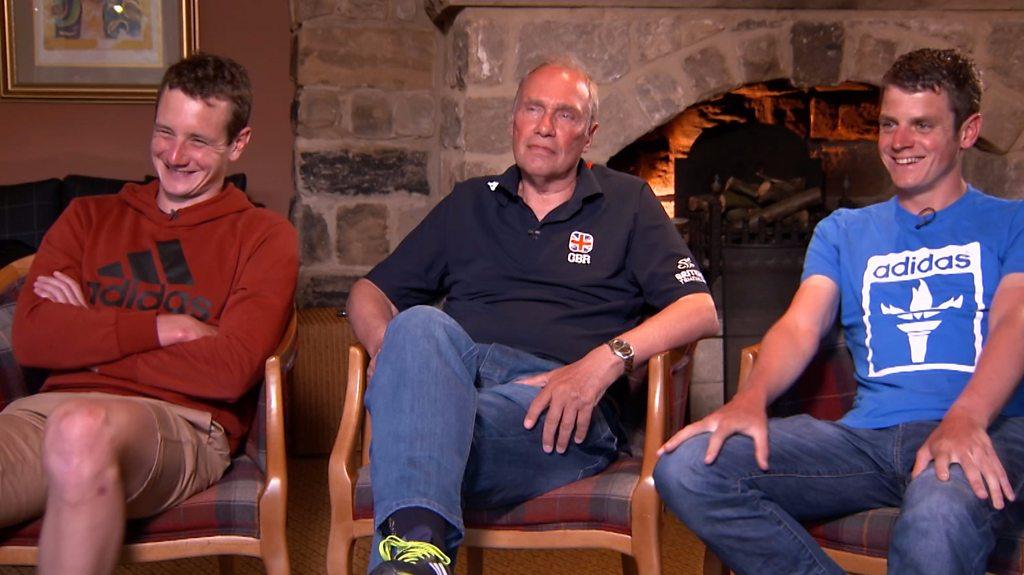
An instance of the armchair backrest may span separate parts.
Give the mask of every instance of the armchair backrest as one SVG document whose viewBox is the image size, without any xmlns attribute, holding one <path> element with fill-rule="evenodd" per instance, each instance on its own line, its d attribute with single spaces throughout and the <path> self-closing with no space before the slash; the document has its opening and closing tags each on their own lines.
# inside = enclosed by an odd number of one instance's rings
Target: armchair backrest
<svg viewBox="0 0 1024 575">
<path fill-rule="evenodd" d="M 837 420 L 851 408 L 855 397 L 857 384 L 855 379 L 852 358 L 843 338 L 834 339 L 829 338 L 822 342 L 817 353 L 793 386 L 770 406 L 769 415 L 776 417 L 784 417 L 803 413 L 825 420 Z M 760 343 L 744 349 L 741 353 L 739 385 L 743 385 L 757 356 Z"/>
<path fill-rule="evenodd" d="M 18 365 L 14 357 L 12 341 L 12 329 L 17 299 L 34 256 L 26 256 L 7 265 L 0 270 L 0 410 L 12 401 L 31 393 L 37 383 L 35 370 L 25 370 Z"/>
</svg>

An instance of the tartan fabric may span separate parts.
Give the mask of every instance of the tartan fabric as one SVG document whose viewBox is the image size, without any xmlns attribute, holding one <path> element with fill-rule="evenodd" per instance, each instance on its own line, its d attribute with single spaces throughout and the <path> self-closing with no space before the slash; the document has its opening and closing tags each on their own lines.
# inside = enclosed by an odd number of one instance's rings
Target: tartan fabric
<svg viewBox="0 0 1024 575">
<path fill-rule="evenodd" d="M 179 505 L 153 517 L 129 522 L 125 534 L 126 544 L 174 540 L 219 535 L 231 535 L 251 537 L 259 537 L 258 508 L 258 497 L 263 487 L 263 475 L 248 456 L 243 455 L 235 458 L 224 476 L 210 488 L 195 495 Z M 36 546 L 42 520 L 36 520 L 28 523 L 0 530 L 0 546 Z"/>
<path fill-rule="evenodd" d="M 11 335 L 17 296 L 24 282 L 24 278 L 20 278 L 0 293 L 0 410 L 12 401 L 26 395 L 27 391 L 26 379 L 22 369 L 15 361 Z"/>
<path fill-rule="evenodd" d="M 244 448 L 244 455 L 254 462 L 260 472 L 265 476 L 267 467 L 266 440 L 266 402 L 265 381 L 257 387 L 258 401 L 253 420 L 249 429 Z"/>
<path fill-rule="evenodd" d="M 631 533 L 631 515 L 630 498 L 639 478 L 641 458 L 622 458 L 597 475 L 567 485 L 518 505 L 491 509 L 465 509 L 464 520 L 467 527 L 485 527 L 489 529 L 511 529 L 531 531 L 547 531 L 563 529 L 596 529 L 627 534 Z M 364 466 L 359 472 L 354 499 L 354 519 L 373 518 L 372 493 L 369 466 Z"/>
<path fill-rule="evenodd" d="M 844 342 L 840 341 L 827 345 L 823 344 L 818 353 L 795 384 L 770 407 L 771 416 L 782 417 L 803 413 L 825 420 L 837 420 L 852 407 L 857 385 L 854 376 L 854 368 L 850 354 Z"/>
</svg>

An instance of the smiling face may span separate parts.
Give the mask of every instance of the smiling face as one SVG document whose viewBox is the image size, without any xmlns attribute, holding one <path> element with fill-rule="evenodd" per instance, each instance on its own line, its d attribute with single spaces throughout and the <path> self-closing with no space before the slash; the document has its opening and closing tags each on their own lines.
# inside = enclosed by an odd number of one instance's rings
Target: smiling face
<svg viewBox="0 0 1024 575">
<path fill-rule="evenodd" d="M 896 86 L 887 86 L 884 91 L 880 109 L 878 148 L 883 163 L 888 171 L 901 199 L 934 197 L 940 205 L 958 197 L 965 189 L 961 171 L 962 151 L 974 145 L 980 131 L 981 117 L 977 114 L 968 117 L 958 129 L 955 125 L 955 117 L 948 95 L 944 92 L 926 90 L 919 92 L 908 92 Z"/>
<path fill-rule="evenodd" d="M 580 157 L 589 147 L 598 125 L 591 118 L 590 97 L 585 76 L 576 71 L 558 66 L 547 66 L 534 71 L 523 83 L 519 91 L 512 124 L 513 153 L 517 164 L 525 177 L 543 181 L 555 181 L 573 176 Z"/>
<path fill-rule="evenodd" d="M 151 158 L 159 179 L 158 206 L 167 213 L 209 199 L 221 191 L 229 163 L 238 159 L 248 142 L 251 132 L 249 127 L 244 128 L 233 141 L 228 142 L 227 127 L 231 112 L 230 103 L 219 99 L 207 101 L 191 97 L 176 88 L 163 91 L 158 103 L 151 141 Z"/>
</svg>

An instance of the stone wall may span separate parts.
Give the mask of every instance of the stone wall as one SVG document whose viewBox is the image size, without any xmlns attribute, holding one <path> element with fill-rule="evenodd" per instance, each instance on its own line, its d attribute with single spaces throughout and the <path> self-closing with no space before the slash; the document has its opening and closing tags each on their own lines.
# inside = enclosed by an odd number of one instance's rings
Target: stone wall
<svg viewBox="0 0 1024 575">
<path fill-rule="evenodd" d="M 428 18 L 418 0 L 292 0 L 295 29 L 295 74 L 299 89 L 295 106 L 295 165 L 297 190 L 291 218 L 301 234 L 302 267 L 299 292 L 299 305 L 343 305 L 352 282 L 391 251 L 438 200 L 440 110 L 439 106 L 442 33 Z"/>
</svg>

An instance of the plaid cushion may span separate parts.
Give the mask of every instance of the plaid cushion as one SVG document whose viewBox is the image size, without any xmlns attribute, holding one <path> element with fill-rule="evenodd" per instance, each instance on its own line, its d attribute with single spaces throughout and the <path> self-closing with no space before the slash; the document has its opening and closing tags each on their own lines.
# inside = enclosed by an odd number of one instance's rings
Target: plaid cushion
<svg viewBox="0 0 1024 575">
<path fill-rule="evenodd" d="M 220 535 L 255 537 L 259 536 L 258 513 L 258 496 L 263 486 L 263 477 L 252 460 L 243 455 L 235 458 L 225 475 L 210 488 L 193 496 L 184 502 L 154 517 L 129 522 L 125 536 L 126 543 L 141 543 Z M 37 520 L 22 525 L 0 530 L 0 545 L 23 546 L 36 546 L 42 523 Z"/>
<path fill-rule="evenodd" d="M 805 413 L 824 420 L 837 420 L 852 407 L 857 385 L 854 375 L 854 368 L 849 351 L 842 339 L 829 345 L 823 343 L 818 353 L 795 384 L 782 396 L 771 405 L 771 416 L 782 417 Z"/>
<path fill-rule="evenodd" d="M 808 524 L 809 532 L 823 547 L 876 557 L 886 557 L 893 527 L 899 514 L 899 508 L 880 508 L 851 515 L 838 519 L 821 523 Z M 1021 556 L 1024 551 L 1024 523 L 1012 520 L 1010 525 L 1003 528 L 997 533 L 996 547 L 990 556 L 987 570 L 997 575 L 1018 575 L 1024 572 L 1024 561 Z M 1019 516 L 1024 514 L 1024 506 L 1016 504 Z"/>
<path fill-rule="evenodd" d="M 266 402 L 265 383 L 261 383 L 258 387 L 258 399 L 257 406 L 248 434 L 244 449 L 244 455 L 254 462 L 261 474 L 266 475 L 267 460 L 266 443 Z"/>
<path fill-rule="evenodd" d="M 465 509 L 464 521 L 467 527 L 501 528 L 534 531 L 546 531 L 564 529 L 599 529 L 627 534 L 631 532 L 630 496 L 637 483 L 641 466 L 641 458 L 622 458 L 597 475 L 572 483 L 518 505 L 492 509 Z M 374 517 L 369 466 L 360 469 L 355 494 L 354 515 L 357 520 Z"/>
<path fill-rule="evenodd" d="M 0 410 L 12 401 L 26 395 L 27 391 L 26 379 L 22 369 L 15 361 L 11 336 L 17 296 L 24 282 L 24 278 L 20 278 L 0 293 Z"/>
</svg>

